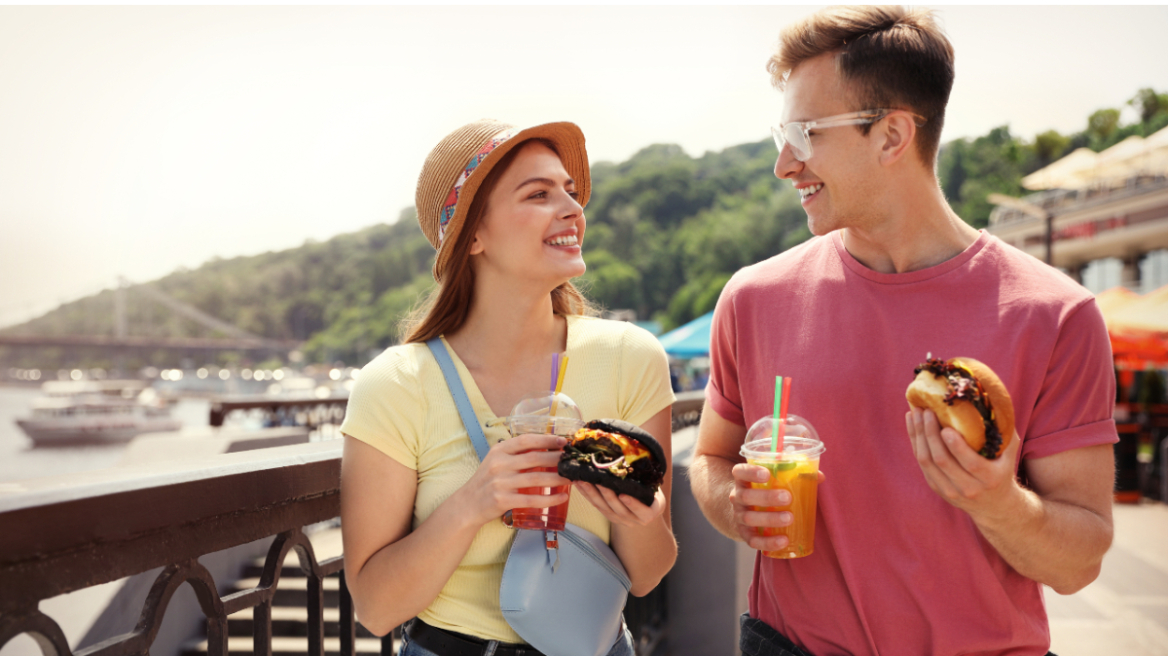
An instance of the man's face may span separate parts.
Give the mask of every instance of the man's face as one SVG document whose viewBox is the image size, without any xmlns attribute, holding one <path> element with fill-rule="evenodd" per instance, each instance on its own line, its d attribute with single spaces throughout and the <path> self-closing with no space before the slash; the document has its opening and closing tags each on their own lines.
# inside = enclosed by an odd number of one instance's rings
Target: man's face
<svg viewBox="0 0 1168 656">
<path fill-rule="evenodd" d="M 879 153 L 872 139 L 852 125 L 810 131 L 811 157 L 805 162 L 798 161 L 788 144 L 780 152 L 775 168 L 775 175 L 781 179 L 790 179 L 800 192 L 811 232 L 816 235 L 823 235 L 840 228 L 868 226 L 873 222 L 878 189 Z M 871 108 L 853 106 L 850 90 L 836 71 L 833 55 L 827 54 L 801 63 L 790 73 L 785 90 L 781 123 L 809 121 Z"/>
</svg>

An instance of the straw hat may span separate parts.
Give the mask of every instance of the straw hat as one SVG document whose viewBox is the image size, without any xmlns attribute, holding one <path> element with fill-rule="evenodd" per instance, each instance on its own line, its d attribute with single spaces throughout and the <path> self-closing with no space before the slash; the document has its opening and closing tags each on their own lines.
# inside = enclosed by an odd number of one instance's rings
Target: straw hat
<svg viewBox="0 0 1168 656">
<path fill-rule="evenodd" d="M 416 194 L 417 218 L 424 233 L 437 252 L 433 273 L 436 280 L 440 281 L 449 261 L 452 246 L 457 240 L 477 190 L 495 164 L 508 152 L 525 141 L 533 139 L 544 139 L 554 144 L 566 170 L 575 182 L 579 203 L 585 207 L 590 195 L 589 167 L 583 134 L 579 127 L 569 122 L 550 123 L 523 129 L 491 119 L 484 119 L 464 126 L 447 135 L 428 155 L 418 179 Z"/>
</svg>

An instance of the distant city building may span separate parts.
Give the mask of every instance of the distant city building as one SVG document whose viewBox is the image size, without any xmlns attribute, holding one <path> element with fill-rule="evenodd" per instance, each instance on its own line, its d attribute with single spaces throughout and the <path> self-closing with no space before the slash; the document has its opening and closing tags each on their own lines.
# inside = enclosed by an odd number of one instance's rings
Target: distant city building
<svg viewBox="0 0 1168 656">
<path fill-rule="evenodd" d="M 1052 263 L 1096 293 L 1113 286 L 1123 286 L 1142 293 L 1168 283 L 1168 176 L 1168 128 L 1145 138 L 1133 136 L 1098 154 L 1082 148 L 1023 179 L 1023 187 L 1037 191 L 1021 199 L 1032 207 L 1029 212 L 1016 206 L 1000 205 L 991 213 L 988 230 L 1006 242 L 1043 260 L 1046 256 L 1047 220 L 1039 215 L 1049 214 Z"/>
</svg>

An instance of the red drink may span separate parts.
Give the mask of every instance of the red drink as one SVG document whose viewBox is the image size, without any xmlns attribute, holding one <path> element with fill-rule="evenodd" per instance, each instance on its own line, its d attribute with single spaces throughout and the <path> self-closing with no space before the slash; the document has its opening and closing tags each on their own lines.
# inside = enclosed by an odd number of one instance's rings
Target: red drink
<svg viewBox="0 0 1168 656">
<path fill-rule="evenodd" d="M 512 510 L 512 522 L 514 527 L 528 529 L 538 529 L 560 531 L 564 530 L 569 505 L 569 501 L 546 508 L 517 508 Z M 570 493 L 571 485 L 567 484 L 562 486 L 519 488 L 519 494 L 533 494 L 548 495 L 562 493 Z M 538 471 L 545 472 L 557 472 L 556 467 L 541 467 L 525 470 L 524 472 Z"/>
<path fill-rule="evenodd" d="M 569 501 L 546 508 L 516 508 L 512 510 L 512 525 L 516 528 L 560 531 L 564 530 L 568 511 Z M 513 436 L 521 434 L 549 434 L 572 435 L 582 424 L 581 420 L 558 418 L 549 421 L 546 416 L 542 417 L 510 416 L 509 428 Z M 571 483 L 557 486 L 519 488 L 518 493 L 528 495 L 550 495 L 560 493 L 570 493 Z M 557 467 L 539 467 L 522 470 L 524 472 L 557 472 Z"/>
</svg>

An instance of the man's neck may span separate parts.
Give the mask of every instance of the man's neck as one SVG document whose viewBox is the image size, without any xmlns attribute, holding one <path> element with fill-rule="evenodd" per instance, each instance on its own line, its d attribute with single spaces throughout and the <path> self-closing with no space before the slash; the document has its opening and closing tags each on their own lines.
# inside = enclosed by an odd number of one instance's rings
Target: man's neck
<svg viewBox="0 0 1168 656">
<path fill-rule="evenodd" d="M 905 185 L 891 196 L 891 202 L 885 204 L 879 218 L 865 225 L 846 228 L 840 232 L 844 246 L 849 253 L 865 266 L 880 273 L 905 273 L 935 266 L 957 256 L 977 240 L 979 233 L 953 212 L 934 182 L 930 180 L 929 184 Z"/>
</svg>

